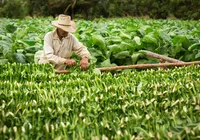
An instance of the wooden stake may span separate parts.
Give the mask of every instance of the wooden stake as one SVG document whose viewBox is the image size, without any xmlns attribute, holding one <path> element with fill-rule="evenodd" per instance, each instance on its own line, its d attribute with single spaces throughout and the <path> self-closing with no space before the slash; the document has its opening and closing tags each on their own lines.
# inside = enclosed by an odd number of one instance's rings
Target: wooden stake
<svg viewBox="0 0 200 140">
<path fill-rule="evenodd" d="M 56 70 L 56 74 L 66 74 L 71 72 L 68 70 Z"/>
<path fill-rule="evenodd" d="M 132 65 L 122 66 L 108 67 L 98 68 L 101 72 L 108 71 L 118 70 L 125 69 L 141 69 L 148 68 L 163 67 L 178 67 L 183 66 L 196 65 L 200 65 L 200 61 L 194 61 L 192 62 L 175 63 L 168 63 L 152 64 L 142 64 Z M 56 70 L 56 74 L 67 74 L 71 72 L 68 70 Z"/>
<path fill-rule="evenodd" d="M 160 59 L 173 63 L 182 63 L 185 61 L 182 61 L 172 58 L 162 55 L 148 51 L 144 50 L 140 51 L 144 53 L 147 55 L 147 56 Z"/>
<path fill-rule="evenodd" d="M 196 65 L 200 65 L 200 61 L 193 61 L 195 62 L 190 62 L 174 63 L 168 63 L 152 64 L 140 64 L 134 65 L 120 66 L 110 67 L 98 68 L 99 70 L 103 72 L 104 71 L 111 71 L 115 70 L 128 69 L 143 68 L 148 68 L 163 67 L 174 67 L 178 66 L 176 67 L 183 66 Z"/>
</svg>

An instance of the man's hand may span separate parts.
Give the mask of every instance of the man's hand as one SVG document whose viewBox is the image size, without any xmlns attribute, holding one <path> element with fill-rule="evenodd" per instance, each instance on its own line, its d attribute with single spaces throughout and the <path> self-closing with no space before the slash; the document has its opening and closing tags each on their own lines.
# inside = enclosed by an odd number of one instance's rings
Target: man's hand
<svg viewBox="0 0 200 140">
<path fill-rule="evenodd" d="M 75 65 L 76 63 L 76 61 L 72 59 L 67 59 L 65 62 L 66 65 L 67 63 L 67 66 L 71 67 Z"/>
<path fill-rule="evenodd" d="M 81 70 L 86 70 L 88 67 L 88 58 L 84 57 L 86 58 L 82 58 L 82 60 L 80 62 Z"/>
</svg>

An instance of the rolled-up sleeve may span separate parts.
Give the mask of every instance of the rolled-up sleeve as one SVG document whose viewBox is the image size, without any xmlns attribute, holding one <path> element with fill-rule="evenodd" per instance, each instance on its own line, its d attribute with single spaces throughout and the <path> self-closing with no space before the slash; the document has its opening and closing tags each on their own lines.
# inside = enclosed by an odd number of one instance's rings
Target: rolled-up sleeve
<svg viewBox="0 0 200 140">
<path fill-rule="evenodd" d="M 64 64 L 66 60 L 67 59 L 54 55 L 54 51 L 52 41 L 53 43 L 53 36 L 50 34 L 46 34 L 44 38 L 44 53 L 48 61 L 49 62 L 55 64 Z"/>
<path fill-rule="evenodd" d="M 74 40 L 73 45 L 73 50 L 75 53 L 77 55 L 83 58 L 85 57 L 90 58 L 90 54 L 86 47 L 82 44 L 82 42 L 81 44 L 75 36 L 73 36 L 73 42 Z"/>
</svg>

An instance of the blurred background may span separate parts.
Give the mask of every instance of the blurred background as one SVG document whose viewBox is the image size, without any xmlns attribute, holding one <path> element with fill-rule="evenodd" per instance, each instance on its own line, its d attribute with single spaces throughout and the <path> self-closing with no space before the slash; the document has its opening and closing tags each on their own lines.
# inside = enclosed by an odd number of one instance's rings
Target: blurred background
<svg viewBox="0 0 200 140">
<path fill-rule="evenodd" d="M 200 19 L 200 0 L 0 0 L 0 17 L 15 18 L 23 18 L 27 16 L 35 17 L 42 16 L 51 16 L 55 17 L 57 15 L 62 13 L 70 15 L 77 18 L 91 19 L 101 17 L 109 18 L 114 17 L 124 17 L 131 16 L 147 18 L 162 19 L 192 19 L 196 20 Z"/>
</svg>

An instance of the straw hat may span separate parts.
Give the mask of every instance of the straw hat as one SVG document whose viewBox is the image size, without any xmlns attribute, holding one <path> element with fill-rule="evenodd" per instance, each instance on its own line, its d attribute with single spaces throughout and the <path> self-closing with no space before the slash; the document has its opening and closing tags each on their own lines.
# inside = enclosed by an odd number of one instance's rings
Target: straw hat
<svg viewBox="0 0 200 140">
<path fill-rule="evenodd" d="M 54 21 L 52 21 L 52 25 L 63 30 L 67 32 L 75 32 L 76 30 L 76 25 L 74 21 L 72 21 L 70 16 L 61 14 L 60 16 L 59 14 L 58 20 Z"/>
</svg>

